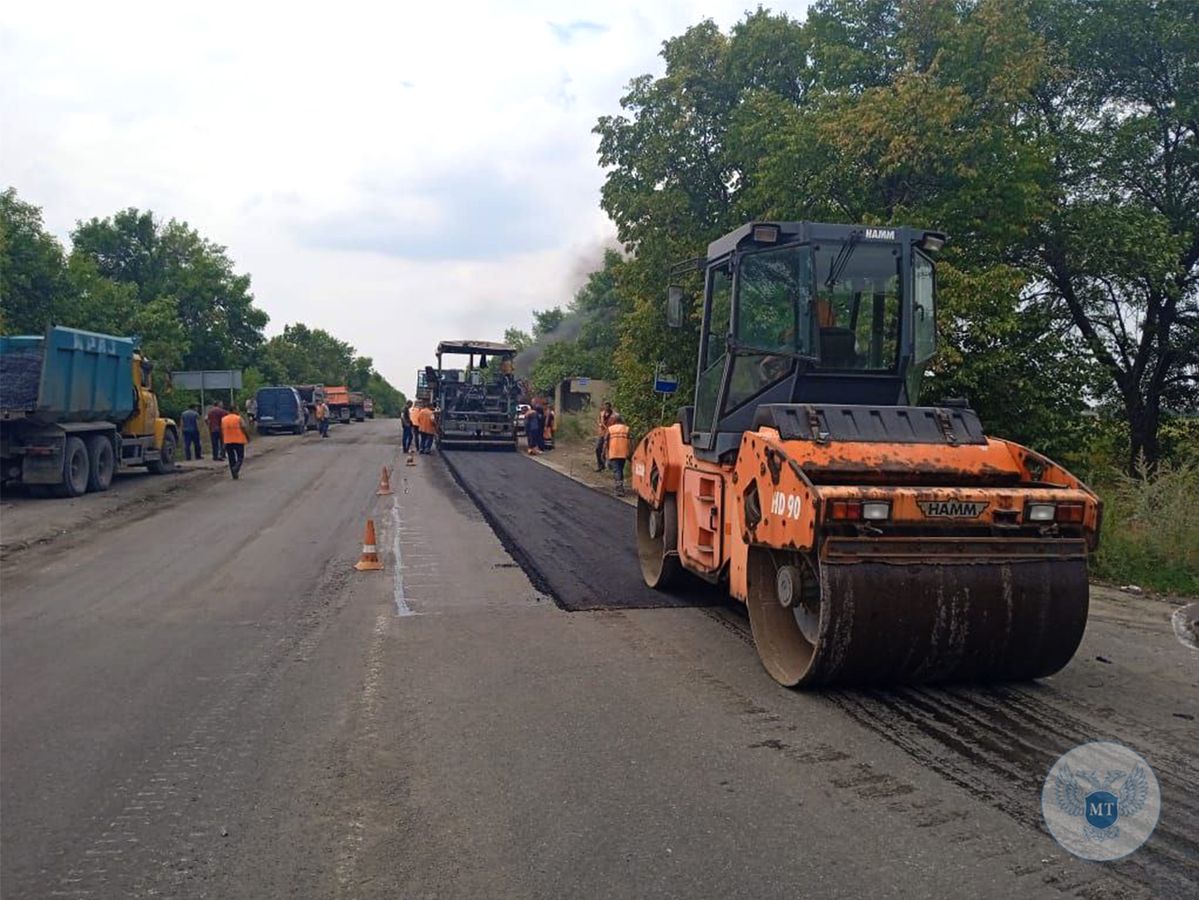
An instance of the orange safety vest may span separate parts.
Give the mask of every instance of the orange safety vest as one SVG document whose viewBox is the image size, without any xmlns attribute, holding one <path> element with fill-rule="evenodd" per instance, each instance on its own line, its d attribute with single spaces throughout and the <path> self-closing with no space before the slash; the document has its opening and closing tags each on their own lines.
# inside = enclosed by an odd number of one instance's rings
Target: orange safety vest
<svg viewBox="0 0 1199 900">
<path fill-rule="evenodd" d="M 244 444 L 248 442 L 247 437 L 242 427 L 241 419 L 239 415 L 235 413 L 230 413 L 221 418 L 221 430 L 223 443 L 228 444 Z"/>
<path fill-rule="evenodd" d="M 418 423 L 418 428 L 422 433 L 431 434 L 436 433 L 435 418 L 434 411 L 428 408 L 423 408 L 420 412 Z"/>
<path fill-rule="evenodd" d="M 629 449 L 630 438 L 628 425 L 623 424 L 614 424 L 607 427 L 608 438 L 607 459 L 627 459 L 629 455 Z"/>
</svg>

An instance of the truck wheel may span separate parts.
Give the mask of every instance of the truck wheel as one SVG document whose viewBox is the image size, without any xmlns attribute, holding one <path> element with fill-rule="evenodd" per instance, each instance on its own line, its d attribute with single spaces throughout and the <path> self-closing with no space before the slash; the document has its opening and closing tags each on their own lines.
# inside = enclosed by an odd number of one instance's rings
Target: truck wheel
<svg viewBox="0 0 1199 900">
<path fill-rule="evenodd" d="M 147 468 L 151 473 L 160 475 L 174 470 L 175 447 L 176 439 L 173 431 L 168 430 L 165 434 L 158 459 L 147 463 Z"/>
<path fill-rule="evenodd" d="M 87 446 L 90 469 L 88 484 L 88 490 L 96 492 L 106 491 L 111 485 L 115 469 L 115 459 L 112 442 L 103 436 L 94 436 L 89 439 Z"/>
<path fill-rule="evenodd" d="M 68 436 L 65 443 L 64 456 L 63 480 L 56 488 L 55 493 L 62 497 L 75 497 L 83 495 L 88 489 L 90 469 L 87 449 L 82 439 L 76 436 Z"/>
</svg>

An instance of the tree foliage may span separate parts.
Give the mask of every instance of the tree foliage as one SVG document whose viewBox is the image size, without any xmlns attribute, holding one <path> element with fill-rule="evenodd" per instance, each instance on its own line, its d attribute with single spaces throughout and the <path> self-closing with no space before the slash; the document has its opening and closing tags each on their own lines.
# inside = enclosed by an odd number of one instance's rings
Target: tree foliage
<svg viewBox="0 0 1199 900">
<path fill-rule="evenodd" d="M 40 333 L 53 324 L 106 333 L 139 336 L 142 348 L 161 371 L 195 368 L 243 368 L 244 393 L 248 395 L 263 384 L 343 384 L 370 394 L 383 414 L 398 414 L 405 397 L 375 370 L 371 358 L 358 356 L 352 346 L 320 329 L 311 329 L 300 323 L 286 326 L 282 335 L 264 341 L 267 314 L 253 304 L 249 275 L 236 273 L 224 249 L 175 219 L 163 224 L 150 212 L 131 209 L 76 225 L 70 254 L 45 230 L 40 209 L 19 199 L 14 188 L 0 194 L 0 333 Z M 166 392 L 162 408 L 172 413 L 192 399 L 190 394 Z"/>
<path fill-rule="evenodd" d="M 665 73 L 634 78 L 621 102 L 623 113 L 598 120 L 600 163 L 607 169 L 601 199 L 630 255 L 618 269 L 619 287 L 631 302 L 617 326 L 618 403 L 642 427 L 659 416 L 649 379 L 660 362 L 684 375 L 684 393 L 694 367 L 697 320 L 680 332 L 666 331 L 662 299 L 672 264 L 700 254 L 708 242 L 746 220 L 775 218 L 936 227 L 952 235 L 941 264 L 941 349 L 925 381 L 929 399 L 965 394 L 983 412 L 990 430 L 1062 455 L 1079 448 L 1084 406 L 1110 397 L 1127 422 L 1131 451 L 1156 458 L 1163 405 L 1194 407 L 1199 353 L 1196 264 L 1199 259 L 1199 7 L 1181 0 L 1126 4 L 1065 0 L 983 0 L 894 4 L 885 0 L 819 0 L 803 22 L 758 9 L 725 34 L 708 20 L 663 43 Z"/>
<path fill-rule="evenodd" d="M 72 314 L 72 292 L 69 287 L 63 250 L 57 240 L 45 230 L 40 209 L 19 199 L 14 188 L 9 188 L 0 195 L 0 317 L 0 328 L 5 333 L 41 333 L 48 326 Z"/>
<path fill-rule="evenodd" d="M 311 328 L 301 323 L 285 325 L 282 334 L 273 337 L 265 343 L 257 357 L 256 368 L 267 383 L 345 385 L 352 391 L 363 391 L 375 401 L 377 410 L 387 415 L 397 415 L 405 400 L 404 394 L 395 388 L 375 370 L 372 358 L 357 355 L 354 347 L 322 329 Z"/>
<path fill-rule="evenodd" d="M 72 233 L 73 255 L 89 260 L 101 276 L 115 283 L 130 286 L 141 305 L 163 300 L 172 302 L 187 339 L 181 364 L 188 369 L 216 369 L 233 367 L 248 359 L 264 340 L 262 332 L 269 317 L 253 304 L 249 275 L 236 273 L 224 247 L 202 237 L 185 223 L 173 219 L 163 224 L 150 212 L 130 208 L 104 219 L 95 218 L 78 224 Z"/>
</svg>

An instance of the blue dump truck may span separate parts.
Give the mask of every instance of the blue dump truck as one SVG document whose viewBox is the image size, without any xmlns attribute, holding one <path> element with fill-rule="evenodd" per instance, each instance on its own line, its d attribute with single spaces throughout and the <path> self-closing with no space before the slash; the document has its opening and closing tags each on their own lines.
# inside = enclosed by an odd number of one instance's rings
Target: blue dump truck
<svg viewBox="0 0 1199 900">
<path fill-rule="evenodd" d="M 108 489 L 117 468 L 141 466 L 158 475 L 172 470 L 179 437 L 176 422 L 160 416 L 151 380 L 152 364 L 138 351 L 136 338 L 112 336 L 54 326 L 43 336 L 0 336 L 0 480 L 6 486 L 25 483 L 35 493 L 69 497 Z"/>
</svg>

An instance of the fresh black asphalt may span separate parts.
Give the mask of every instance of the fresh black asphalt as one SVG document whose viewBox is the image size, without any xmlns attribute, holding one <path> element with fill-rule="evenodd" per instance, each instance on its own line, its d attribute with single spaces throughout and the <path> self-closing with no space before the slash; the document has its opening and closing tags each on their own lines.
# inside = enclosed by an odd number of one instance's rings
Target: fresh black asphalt
<svg viewBox="0 0 1199 900">
<path fill-rule="evenodd" d="M 490 451 L 453 450 L 444 452 L 442 456 L 464 490 L 475 502 L 509 551 L 539 589 L 551 595 L 559 606 L 570 611 L 615 609 L 708 606 L 724 602 L 719 592 L 699 580 L 689 580 L 670 593 L 649 589 L 642 579 L 635 545 L 635 508 L 519 454 Z"/>
</svg>

